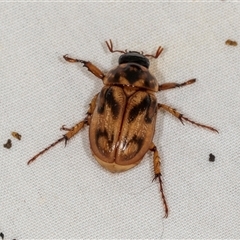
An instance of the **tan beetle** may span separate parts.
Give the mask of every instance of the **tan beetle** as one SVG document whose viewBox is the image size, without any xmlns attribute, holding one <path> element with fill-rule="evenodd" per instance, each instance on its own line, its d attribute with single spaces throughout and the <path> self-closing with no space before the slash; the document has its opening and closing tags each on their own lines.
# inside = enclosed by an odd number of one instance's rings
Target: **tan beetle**
<svg viewBox="0 0 240 240">
<path fill-rule="evenodd" d="M 158 48 L 155 55 L 144 54 L 134 51 L 129 51 L 113 50 L 113 45 L 111 39 L 109 42 L 105 41 L 110 52 L 118 52 L 122 53 L 119 59 L 119 65 L 105 74 L 90 62 L 71 58 L 65 55 L 64 59 L 69 62 L 74 63 L 80 62 L 92 73 L 103 81 L 104 85 L 102 89 L 92 100 L 86 117 L 70 129 L 63 126 L 61 129 L 69 131 L 55 142 L 40 152 L 28 161 L 28 164 L 32 163 L 35 159 L 60 142 L 65 141 L 65 143 L 80 131 L 85 125 L 89 125 L 89 137 L 91 150 L 93 155 L 100 165 L 112 172 L 120 172 L 125 171 L 137 165 L 142 159 L 148 150 L 153 151 L 154 154 L 153 159 L 155 179 L 159 179 L 161 193 L 165 210 L 165 217 L 168 217 L 168 208 L 163 189 L 161 176 L 160 157 L 157 149 L 155 145 L 152 141 L 154 135 L 156 119 L 158 109 L 163 109 L 175 116 L 183 123 L 183 120 L 187 121 L 200 127 L 206 128 L 212 131 L 218 132 L 215 128 L 195 122 L 185 117 L 174 109 L 166 105 L 158 103 L 155 94 L 156 92 L 188 85 L 194 83 L 197 79 L 192 79 L 180 84 L 176 83 L 166 83 L 159 85 L 155 77 L 149 71 L 149 62 L 148 57 L 158 58 L 163 50 L 162 46 Z"/>
</svg>

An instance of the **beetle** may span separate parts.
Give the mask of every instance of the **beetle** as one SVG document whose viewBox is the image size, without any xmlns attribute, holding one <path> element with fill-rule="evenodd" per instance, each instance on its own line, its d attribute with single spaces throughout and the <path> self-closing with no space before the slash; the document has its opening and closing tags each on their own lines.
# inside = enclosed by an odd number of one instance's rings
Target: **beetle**
<svg viewBox="0 0 240 240">
<path fill-rule="evenodd" d="M 71 58 L 66 55 L 63 56 L 66 61 L 72 63 L 81 63 L 93 74 L 102 81 L 104 85 L 101 91 L 93 97 L 85 118 L 81 121 L 71 128 L 66 128 L 64 124 L 61 129 L 68 132 L 62 137 L 40 152 L 28 161 L 28 164 L 32 163 L 38 157 L 60 142 L 65 141 L 65 144 L 86 125 L 89 125 L 89 136 L 90 146 L 93 156 L 101 166 L 112 172 L 120 172 L 128 170 L 140 163 L 147 151 L 153 151 L 154 180 L 159 179 L 161 195 L 165 211 L 165 217 L 168 217 L 168 207 L 163 190 L 163 185 L 161 177 L 161 171 L 160 156 L 156 146 L 153 142 L 157 112 L 159 109 L 163 109 L 179 119 L 181 122 L 186 121 L 198 126 L 217 132 L 215 128 L 192 121 L 184 116 L 175 109 L 169 106 L 157 102 L 156 92 L 186 86 L 195 83 L 196 79 L 191 79 L 182 83 L 165 83 L 160 85 L 156 79 L 149 71 L 149 58 L 158 58 L 164 49 L 160 46 L 154 55 L 148 54 L 143 54 L 143 52 L 114 50 L 113 45 L 111 40 L 105 42 L 107 47 L 111 53 L 117 52 L 122 54 L 119 58 L 117 66 L 105 74 L 98 68 L 90 62 L 78 59 Z"/>
</svg>

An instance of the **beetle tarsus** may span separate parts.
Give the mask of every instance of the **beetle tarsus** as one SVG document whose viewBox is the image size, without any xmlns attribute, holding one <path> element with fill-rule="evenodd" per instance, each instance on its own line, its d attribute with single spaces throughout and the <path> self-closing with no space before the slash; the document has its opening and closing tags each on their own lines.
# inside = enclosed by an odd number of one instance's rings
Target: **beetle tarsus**
<svg viewBox="0 0 240 240">
<path fill-rule="evenodd" d="M 162 199 L 165 210 L 165 216 L 163 217 L 167 218 L 168 214 L 168 206 L 166 201 L 166 197 L 165 197 L 163 189 L 163 185 L 161 177 L 161 170 L 160 166 L 161 162 L 160 161 L 160 157 L 157 148 L 153 142 L 149 150 L 154 152 L 153 161 L 154 167 L 154 171 L 155 175 L 153 181 L 157 179 L 159 179 L 160 189 Z"/>
<path fill-rule="evenodd" d="M 174 116 L 178 118 L 182 123 L 184 126 L 183 121 L 184 120 L 193 124 L 194 125 L 198 126 L 199 127 L 205 128 L 218 133 L 218 130 L 210 126 L 198 123 L 187 118 L 182 115 L 184 114 L 179 113 L 176 109 L 172 108 L 171 107 L 164 104 L 162 104 L 158 103 L 158 109 L 162 109 L 161 108 L 170 113 Z"/>
<path fill-rule="evenodd" d="M 168 216 L 168 207 L 165 196 L 163 190 L 163 185 L 161 177 L 161 176 L 160 172 L 159 174 L 155 174 L 154 180 L 156 180 L 158 177 L 160 185 L 160 190 L 164 206 L 165 210 L 165 213 L 164 218 L 167 218 Z"/>
<path fill-rule="evenodd" d="M 43 150 L 36 155 L 27 162 L 28 165 L 32 163 L 34 161 L 41 155 L 43 154 L 51 148 L 53 147 L 64 140 L 65 138 L 65 136 L 63 136 L 63 137 L 59 139 L 53 143 Z"/>
<path fill-rule="evenodd" d="M 184 119 L 184 120 L 189 122 L 193 124 L 194 125 L 198 126 L 199 127 L 205 128 L 215 132 L 219 133 L 218 130 L 210 126 L 198 123 L 191 120 L 187 118 L 182 115 L 179 120 L 182 122 L 182 119 Z"/>
</svg>

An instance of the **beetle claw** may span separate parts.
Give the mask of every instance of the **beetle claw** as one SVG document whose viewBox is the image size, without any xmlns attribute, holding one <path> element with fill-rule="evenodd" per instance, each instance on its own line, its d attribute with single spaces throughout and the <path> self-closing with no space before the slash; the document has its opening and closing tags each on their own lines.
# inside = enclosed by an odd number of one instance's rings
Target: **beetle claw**
<svg viewBox="0 0 240 240">
<path fill-rule="evenodd" d="M 183 125 L 185 125 L 182 118 L 182 114 L 181 116 L 180 114 L 179 119 Z"/>
<path fill-rule="evenodd" d="M 159 172 L 157 175 L 156 173 L 152 181 L 152 182 L 156 180 L 157 178 L 161 177 L 161 174 Z"/>
<path fill-rule="evenodd" d="M 64 145 L 65 143 L 65 147 L 66 147 L 68 140 L 66 137 L 67 136 L 64 136 L 65 140 Z"/>
<path fill-rule="evenodd" d="M 62 131 L 71 131 L 71 129 L 66 127 L 65 126 L 67 125 L 63 125 L 60 129 Z"/>
</svg>

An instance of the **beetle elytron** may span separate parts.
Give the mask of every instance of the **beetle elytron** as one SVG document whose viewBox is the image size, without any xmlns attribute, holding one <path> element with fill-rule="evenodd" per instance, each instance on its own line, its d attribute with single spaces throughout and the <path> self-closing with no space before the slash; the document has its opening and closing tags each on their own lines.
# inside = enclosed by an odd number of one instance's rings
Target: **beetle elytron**
<svg viewBox="0 0 240 240">
<path fill-rule="evenodd" d="M 91 102 L 85 118 L 70 129 L 63 126 L 61 129 L 67 131 L 62 137 L 29 160 L 28 164 L 32 163 L 35 159 L 60 142 L 65 141 L 65 143 L 80 131 L 85 125 L 89 125 L 89 137 L 91 150 L 93 155 L 100 165 L 112 172 L 120 172 L 125 171 L 137 165 L 142 159 L 148 150 L 153 151 L 154 178 L 159 180 L 161 193 L 165 210 L 165 217 L 168 217 L 168 208 L 162 185 L 160 162 L 160 157 L 157 149 L 155 145 L 152 141 L 154 135 L 157 111 L 163 109 L 179 119 L 183 123 L 184 120 L 201 127 L 206 128 L 212 131 L 218 132 L 215 128 L 195 122 L 185 117 L 180 113 L 174 109 L 166 105 L 157 102 L 155 94 L 156 92 L 192 84 L 197 80 L 192 79 L 180 84 L 176 83 L 166 83 L 159 85 L 155 77 L 149 71 L 149 57 L 158 58 L 163 50 L 162 46 L 158 48 L 155 55 L 145 54 L 134 51 L 129 51 L 113 50 L 113 45 L 111 39 L 109 42 L 105 41 L 110 52 L 120 52 L 119 65 L 105 74 L 90 62 L 71 58 L 66 55 L 63 57 L 67 62 L 75 63 L 79 62 L 98 78 L 102 80 L 104 85 L 101 91 L 95 95 Z"/>
</svg>

